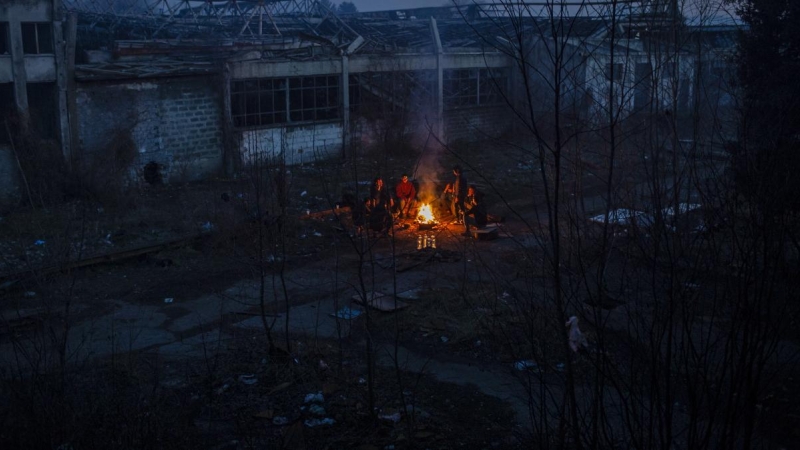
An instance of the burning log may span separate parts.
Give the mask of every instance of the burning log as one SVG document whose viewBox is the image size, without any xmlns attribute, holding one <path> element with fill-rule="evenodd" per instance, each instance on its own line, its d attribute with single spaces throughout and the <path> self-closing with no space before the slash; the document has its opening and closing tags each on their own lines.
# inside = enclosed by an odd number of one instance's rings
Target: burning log
<svg viewBox="0 0 800 450">
<path fill-rule="evenodd" d="M 419 225 L 419 230 L 431 230 L 438 224 L 433 213 L 433 210 L 430 204 L 426 203 L 420 207 L 419 212 L 417 217 L 417 221 Z"/>
</svg>

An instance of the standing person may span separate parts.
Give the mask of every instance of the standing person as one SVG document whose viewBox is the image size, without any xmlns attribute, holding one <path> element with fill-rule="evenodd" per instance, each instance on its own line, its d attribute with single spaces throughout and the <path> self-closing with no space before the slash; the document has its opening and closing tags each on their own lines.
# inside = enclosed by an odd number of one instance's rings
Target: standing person
<svg viewBox="0 0 800 450">
<path fill-rule="evenodd" d="M 465 231 L 463 235 L 470 236 L 470 226 L 473 225 L 480 229 L 484 228 L 488 222 L 488 216 L 484 202 L 482 193 L 478 192 L 475 186 L 469 186 L 467 196 L 464 203 L 466 209 L 464 215 Z"/>
<path fill-rule="evenodd" d="M 466 178 L 463 174 L 460 166 L 457 165 L 453 167 L 453 173 L 455 177 L 452 187 L 453 191 L 453 209 L 456 219 L 459 223 L 463 223 L 464 204 L 467 194 L 468 187 Z"/>
<path fill-rule="evenodd" d="M 403 174 L 400 181 L 395 188 L 395 193 L 399 203 L 400 215 L 401 218 L 406 217 L 412 211 L 416 197 L 416 190 L 413 183 L 410 182 L 407 174 Z"/>
<path fill-rule="evenodd" d="M 373 208 L 380 207 L 390 211 L 393 204 L 393 200 L 381 177 L 376 177 L 371 187 L 370 194 L 370 198 Z"/>
<path fill-rule="evenodd" d="M 384 185 L 382 178 L 376 177 L 370 191 L 370 197 L 368 201 L 369 205 L 369 224 L 371 230 L 377 232 L 385 232 L 391 225 L 391 209 L 393 201 L 389 192 Z"/>
</svg>

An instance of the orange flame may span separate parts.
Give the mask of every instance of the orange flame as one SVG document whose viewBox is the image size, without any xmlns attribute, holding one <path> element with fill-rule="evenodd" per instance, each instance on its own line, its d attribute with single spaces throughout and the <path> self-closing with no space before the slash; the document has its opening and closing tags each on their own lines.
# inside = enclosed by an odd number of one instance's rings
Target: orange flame
<svg viewBox="0 0 800 450">
<path fill-rule="evenodd" d="M 418 218 L 417 218 L 420 223 L 424 223 L 428 224 L 434 222 L 435 218 L 430 204 L 424 204 L 419 208 Z"/>
</svg>

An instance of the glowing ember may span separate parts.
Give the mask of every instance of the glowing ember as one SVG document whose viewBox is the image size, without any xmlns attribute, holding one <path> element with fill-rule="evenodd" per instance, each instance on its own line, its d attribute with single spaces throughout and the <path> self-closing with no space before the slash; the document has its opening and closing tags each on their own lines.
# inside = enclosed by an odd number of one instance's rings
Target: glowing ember
<svg viewBox="0 0 800 450">
<path fill-rule="evenodd" d="M 434 223 L 435 220 L 432 209 L 430 204 L 424 204 L 420 207 L 417 220 L 421 223 L 429 224 Z"/>
</svg>

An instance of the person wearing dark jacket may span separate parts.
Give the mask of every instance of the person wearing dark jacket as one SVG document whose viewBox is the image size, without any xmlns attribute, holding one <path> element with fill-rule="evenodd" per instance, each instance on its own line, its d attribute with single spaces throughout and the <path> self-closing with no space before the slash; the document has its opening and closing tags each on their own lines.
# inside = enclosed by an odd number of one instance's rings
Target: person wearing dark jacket
<svg viewBox="0 0 800 450">
<path fill-rule="evenodd" d="M 464 203 L 466 199 L 468 187 L 466 178 L 463 174 L 460 166 L 454 166 L 453 172 L 455 179 L 452 185 L 453 205 L 453 211 L 456 217 L 456 220 L 460 222 L 463 221 L 463 215 L 465 211 L 465 207 Z"/>
<path fill-rule="evenodd" d="M 477 191 L 477 189 L 473 186 L 469 186 L 464 205 L 466 209 L 464 214 L 465 218 L 465 235 L 470 236 L 470 226 L 474 225 L 479 229 L 484 228 L 488 222 L 488 216 L 484 201 L 483 194 Z"/>
<path fill-rule="evenodd" d="M 393 200 L 388 190 L 385 186 L 381 177 L 376 177 L 372 185 L 370 192 L 370 197 L 368 201 L 369 227 L 372 231 L 379 232 L 386 231 L 391 224 L 391 209 L 393 204 Z"/>
</svg>

